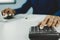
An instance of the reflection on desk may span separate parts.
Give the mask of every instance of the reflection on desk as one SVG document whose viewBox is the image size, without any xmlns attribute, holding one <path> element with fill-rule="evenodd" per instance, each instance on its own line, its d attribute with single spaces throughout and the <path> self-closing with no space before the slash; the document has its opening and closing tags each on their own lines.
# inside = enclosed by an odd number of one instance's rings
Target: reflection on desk
<svg viewBox="0 0 60 40">
<path fill-rule="evenodd" d="M 28 36 L 29 32 L 29 28 L 30 30 L 31 26 L 35 26 L 47 16 L 45 15 L 34 15 L 30 14 L 32 15 L 22 14 L 18 14 L 20 15 L 17 15 L 13 18 L 15 19 L 11 19 L 6 22 L 0 22 L 0 33 L 1 37 L 0 35 L 0 40 L 29 40 L 29 36 L 28 38 L 29 34 Z M 26 18 L 27 18 L 27 19 L 26 20 Z M 59 30 L 60 32 L 60 29 Z"/>
</svg>

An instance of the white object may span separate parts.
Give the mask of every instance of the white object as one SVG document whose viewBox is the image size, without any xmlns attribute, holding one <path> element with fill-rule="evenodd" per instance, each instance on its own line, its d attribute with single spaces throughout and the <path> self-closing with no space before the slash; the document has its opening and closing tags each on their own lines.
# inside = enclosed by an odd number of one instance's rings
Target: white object
<svg viewBox="0 0 60 40">
<path fill-rule="evenodd" d="M 44 20 L 45 17 L 46 17 L 46 15 L 26 15 L 26 14 L 19 14 L 19 15 L 16 15 L 14 19 L 8 20 L 8 22 L 4 22 L 2 23 L 0 22 L 0 40 L 31 40 L 29 39 L 29 29 L 31 28 L 31 26 L 36 26 L 40 21 Z M 28 17 L 28 19 L 25 19 L 26 17 Z M 60 27 L 59 27 L 60 28 Z M 57 28 L 56 29 L 57 29 Z M 59 29 L 60 30 L 60 29 Z"/>
</svg>

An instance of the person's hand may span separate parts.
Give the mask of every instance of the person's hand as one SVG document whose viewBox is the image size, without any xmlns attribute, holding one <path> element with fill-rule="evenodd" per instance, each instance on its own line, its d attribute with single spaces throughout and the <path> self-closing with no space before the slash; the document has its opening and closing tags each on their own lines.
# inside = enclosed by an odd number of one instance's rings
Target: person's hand
<svg viewBox="0 0 60 40">
<path fill-rule="evenodd" d="M 8 15 L 10 16 L 15 14 L 15 11 L 14 10 L 10 8 L 7 8 L 1 11 L 1 12 L 3 16 Z"/>
<path fill-rule="evenodd" d="M 57 27 L 60 23 L 60 17 L 59 16 L 55 16 L 50 15 L 46 16 L 46 17 L 43 21 L 38 24 L 38 26 L 39 26 L 41 30 L 42 28 L 43 30 L 44 26 L 53 27 Z"/>
</svg>

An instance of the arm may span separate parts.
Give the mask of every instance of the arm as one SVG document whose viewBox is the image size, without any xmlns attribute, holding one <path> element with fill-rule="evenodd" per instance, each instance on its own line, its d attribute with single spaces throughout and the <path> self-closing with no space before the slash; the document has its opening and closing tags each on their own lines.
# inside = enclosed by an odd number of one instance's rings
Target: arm
<svg viewBox="0 0 60 40">
<path fill-rule="evenodd" d="M 28 1 L 24 4 L 23 5 L 21 8 L 15 9 L 16 13 L 17 14 L 22 13 L 26 13 L 31 6 L 31 0 L 26 0 Z"/>
</svg>

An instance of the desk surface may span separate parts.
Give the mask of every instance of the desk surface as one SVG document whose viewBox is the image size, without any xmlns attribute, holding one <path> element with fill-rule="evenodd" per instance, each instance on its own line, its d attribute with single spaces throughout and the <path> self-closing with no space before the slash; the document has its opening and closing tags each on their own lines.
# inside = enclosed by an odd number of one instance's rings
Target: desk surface
<svg viewBox="0 0 60 40">
<path fill-rule="evenodd" d="M 29 30 L 31 27 L 32 26 L 36 26 L 40 21 L 45 20 L 43 19 L 47 16 L 45 15 L 34 15 L 30 14 L 32 15 L 22 14 L 18 14 L 20 15 L 16 15 L 14 18 L 14 19 L 7 20 L 7 22 L 0 22 L 0 33 L 1 37 L 0 35 L 0 40 L 29 40 L 28 36 L 29 38 Z M 56 28 L 57 30 L 58 31 L 60 32 L 60 27 Z"/>
</svg>

